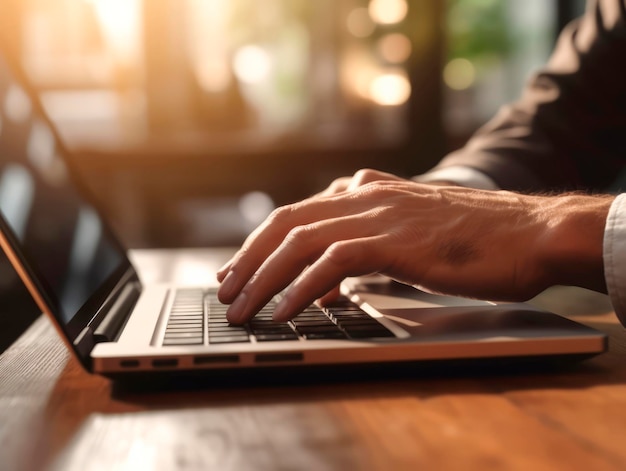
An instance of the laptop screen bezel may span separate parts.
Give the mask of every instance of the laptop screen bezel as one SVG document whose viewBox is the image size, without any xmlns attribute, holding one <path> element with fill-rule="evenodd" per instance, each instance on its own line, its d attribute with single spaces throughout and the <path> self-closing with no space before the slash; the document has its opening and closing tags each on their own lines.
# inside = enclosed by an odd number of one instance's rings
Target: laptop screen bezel
<svg viewBox="0 0 626 471">
<path fill-rule="evenodd" d="M 119 265 L 88 298 L 68 322 L 64 322 L 59 299 L 38 269 L 32 258 L 21 244 L 2 214 L 0 212 L 0 228 L 7 255 L 37 303 L 44 313 L 49 314 L 85 367 L 90 367 L 90 359 L 76 349 L 74 342 L 77 337 L 94 318 L 105 301 L 121 289 L 120 281 L 130 274 L 134 280 L 138 281 L 137 274 L 128 257 L 125 248 L 109 226 L 106 219 L 90 191 L 77 176 L 75 165 L 55 126 L 49 118 L 21 66 L 11 53 L 4 36 L 0 35 L 0 55 L 7 65 L 11 75 L 28 96 L 32 104 L 33 111 L 37 116 L 49 129 L 52 134 L 57 149 L 67 168 L 69 184 L 73 185 L 81 198 L 96 212 L 102 223 L 102 230 L 121 257 Z"/>
</svg>

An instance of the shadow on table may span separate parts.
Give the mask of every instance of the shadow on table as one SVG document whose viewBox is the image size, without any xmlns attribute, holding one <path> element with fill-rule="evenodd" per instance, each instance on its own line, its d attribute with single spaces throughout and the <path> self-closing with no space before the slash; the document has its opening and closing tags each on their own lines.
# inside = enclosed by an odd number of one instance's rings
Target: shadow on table
<svg viewBox="0 0 626 471">
<path fill-rule="evenodd" d="M 237 404 L 262 401 L 277 402 L 287 400 L 328 400 L 378 396 L 383 397 L 403 396 L 409 394 L 427 395 L 488 393 L 516 389 L 543 388 L 583 388 L 603 384 L 626 383 L 626 372 L 610 372 L 612 364 L 618 366 L 621 360 L 611 359 L 612 354 L 606 354 L 583 362 L 564 359 L 527 358 L 523 360 L 497 359 L 486 361 L 446 361 L 365 365 L 352 365 L 332 368 L 326 367 L 274 368 L 263 370 L 251 370 L 138 377 L 111 383 L 111 392 L 114 399 L 145 405 L 149 408 L 162 406 L 177 407 L 176 397 L 180 396 L 180 406 L 187 407 L 215 402 Z"/>
</svg>

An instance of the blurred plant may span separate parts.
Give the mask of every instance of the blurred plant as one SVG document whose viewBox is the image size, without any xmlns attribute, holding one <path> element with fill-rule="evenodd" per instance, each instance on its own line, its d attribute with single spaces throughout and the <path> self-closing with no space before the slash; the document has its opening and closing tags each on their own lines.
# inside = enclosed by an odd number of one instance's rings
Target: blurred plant
<svg viewBox="0 0 626 471">
<path fill-rule="evenodd" d="M 515 43 L 514 35 L 509 28 L 507 18 L 507 3 L 500 0 L 448 0 L 447 28 L 448 32 L 448 59 L 462 57 L 471 61 L 506 56 L 513 50 Z"/>
</svg>

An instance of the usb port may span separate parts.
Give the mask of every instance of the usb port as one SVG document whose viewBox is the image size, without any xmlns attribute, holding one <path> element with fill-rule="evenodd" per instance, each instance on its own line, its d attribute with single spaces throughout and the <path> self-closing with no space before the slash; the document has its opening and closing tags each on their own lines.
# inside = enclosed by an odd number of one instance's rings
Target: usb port
<svg viewBox="0 0 626 471">
<path fill-rule="evenodd" d="M 259 363 L 282 362 L 303 361 L 303 353 L 269 353 L 267 354 L 257 354 L 255 358 L 256 362 Z"/>
<path fill-rule="evenodd" d="M 196 365 L 214 364 L 221 363 L 239 363 L 239 355 L 216 355 L 214 356 L 200 356 L 194 357 L 193 363 Z"/>
<path fill-rule="evenodd" d="M 156 360 L 152 360 L 152 366 L 156 368 L 160 368 L 175 367 L 178 365 L 178 359 L 154 359 Z"/>
</svg>

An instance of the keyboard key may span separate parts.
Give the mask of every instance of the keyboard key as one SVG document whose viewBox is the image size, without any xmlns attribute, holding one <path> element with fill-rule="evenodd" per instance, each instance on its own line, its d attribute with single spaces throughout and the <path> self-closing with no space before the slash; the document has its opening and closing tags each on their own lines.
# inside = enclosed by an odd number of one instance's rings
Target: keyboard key
<svg viewBox="0 0 626 471">
<path fill-rule="evenodd" d="M 216 331 L 210 330 L 209 333 L 209 339 L 213 338 L 229 336 L 235 336 L 239 335 L 244 336 L 249 336 L 248 332 L 244 329 L 245 330 L 236 330 L 220 331 Z"/>
<path fill-rule="evenodd" d="M 209 336 L 209 343 L 213 344 L 236 343 L 244 343 L 251 342 L 247 334 L 245 335 L 218 336 L 218 337 Z"/>
<path fill-rule="evenodd" d="M 331 332 L 309 332 L 304 334 L 304 337 L 308 340 L 312 340 L 335 339 L 346 339 L 346 334 L 338 330 Z"/>
<path fill-rule="evenodd" d="M 191 331 L 187 332 L 166 332 L 165 336 L 163 337 L 166 339 L 181 338 L 194 339 L 198 338 L 202 341 L 204 339 L 204 335 L 202 331 Z M 186 334 L 184 335 L 178 335 L 180 334 Z"/>
<path fill-rule="evenodd" d="M 229 323 L 226 317 L 228 306 L 220 303 L 216 296 L 217 290 L 183 289 L 176 293 L 165 335 L 163 345 L 203 345 L 206 335 L 210 344 L 250 343 L 252 334 L 257 342 L 296 340 L 343 339 L 386 338 L 395 336 L 376 320 L 345 298 L 341 299 L 330 308 L 323 310 L 312 304 L 288 323 L 273 322 L 272 317 L 276 303 L 274 299 L 265 307 L 245 326 L 237 326 Z"/>
<path fill-rule="evenodd" d="M 202 345 L 203 341 L 202 336 L 198 338 L 190 339 L 182 338 L 178 338 L 164 339 L 163 345 L 170 346 L 193 345 Z"/>
<path fill-rule="evenodd" d="M 328 319 L 304 320 L 294 319 L 292 322 L 297 328 L 301 326 L 304 327 L 313 327 L 328 326 L 336 329 L 336 325 L 332 321 Z"/>
<path fill-rule="evenodd" d="M 380 328 L 368 328 L 346 329 L 347 334 L 351 338 L 357 339 L 376 338 L 388 338 L 395 337 L 395 335 L 387 329 L 381 326 Z"/>
<path fill-rule="evenodd" d="M 294 340 L 298 340 L 298 336 L 293 331 L 288 333 L 279 333 L 257 334 L 255 336 L 256 340 L 260 342 L 267 341 L 277 341 Z"/>
<path fill-rule="evenodd" d="M 168 322 L 168 326 L 173 325 L 197 325 L 202 326 L 203 324 L 202 318 L 198 320 L 171 320 Z"/>
</svg>

